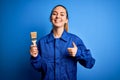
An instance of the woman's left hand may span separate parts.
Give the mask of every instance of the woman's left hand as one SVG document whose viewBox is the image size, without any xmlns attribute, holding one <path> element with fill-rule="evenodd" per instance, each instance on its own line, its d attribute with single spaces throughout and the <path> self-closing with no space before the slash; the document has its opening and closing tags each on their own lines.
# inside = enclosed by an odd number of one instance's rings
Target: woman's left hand
<svg viewBox="0 0 120 80">
<path fill-rule="evenodd" d="M 75 57 L 76 53 L 77 53 L 77 49 L 78 49 L 75 43 L 73 41 L 72 45 L 73 43 L 73 48 L 68 48 L 68 50 L 69 54 L 73 57 Z"/>
</svg>

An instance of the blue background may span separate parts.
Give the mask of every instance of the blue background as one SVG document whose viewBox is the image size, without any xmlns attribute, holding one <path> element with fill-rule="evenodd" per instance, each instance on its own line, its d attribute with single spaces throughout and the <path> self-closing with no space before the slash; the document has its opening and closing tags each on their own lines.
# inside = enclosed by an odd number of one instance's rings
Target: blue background
<svg viewBox="0 0 120 80">
<path fill-rule="evenodd" d="M 52 26 L 49 20 L 50 13 L 52 9 L 55 5 L 60 4 L 64 5 L 68 10 L 69 14 L 69 32 L 73 33 L 79 36 L 83 41 L 87 47 L 87 48 L 91 49 L 92 55 L 96 60 L 96 62 L 95 66 L 91 69 L 87 69 L 78 64 L 77 77 L 78 80 L 120 80 L 120 51 L 119 53 L 120 47 L 120 40 L 119 36 L 120 28 L 120 1 L 118 0 L 45 0 L 0 0 L 0 80 L 40 80 L 40 73 L 34 70 L 31 65 L 29 60 L 30 58 L 29 51 L 29 47 L 31 43 L 30 36 L 30 32 L 33 31 L 37 31 L 38 33 L 38 38 L 40 38 L 45 35 L 49 33 L 52 27 Z"/>
</svg>

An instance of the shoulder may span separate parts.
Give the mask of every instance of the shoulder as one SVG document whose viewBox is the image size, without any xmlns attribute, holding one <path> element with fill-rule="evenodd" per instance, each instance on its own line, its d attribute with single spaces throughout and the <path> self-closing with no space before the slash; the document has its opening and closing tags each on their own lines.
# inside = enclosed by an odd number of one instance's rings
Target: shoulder
<svg viewBox="0 0 120 80">
<path fill-rule="evenodd" d="M 50 34 L 48 34 L 44 36 L 39 39 L 38 38 L 38 42 L 46 42 L 48 39 Z"/>
<path fill-rule="evenodd" d="M 68 34 L 72 40 L 76 43 L 83 43 L 82 39 L 78 36 L 72 33 L 68 33 Z"/>
<path fill-rule="evenodd" d="M 77 40 L 81 40 L 81 38 L 76 35 L 72 33 L 68 33 L 69 36 L 73 39 Z"/>
</svg>

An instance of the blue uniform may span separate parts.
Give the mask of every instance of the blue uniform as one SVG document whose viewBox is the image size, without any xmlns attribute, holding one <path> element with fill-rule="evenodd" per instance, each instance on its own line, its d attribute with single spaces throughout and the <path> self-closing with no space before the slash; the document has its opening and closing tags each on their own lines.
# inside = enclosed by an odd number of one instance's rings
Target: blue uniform
<svg viewBox="0 0 120 80">
<path fill-rule="evenodd" d="M 31 63 L 33 67 L 37 70 L 41 72 L 42 78 L 42 80 L 77 80 L 77 61 L 82 65 L 87 68 L 92 68 L 95 63 L 95 59 L 91 56 L 90 50 L 86 48 L 81 39 L 75 35 L 67 32 L 65 30 L 63 33 L 61 37 L 59 38 L 54 38 L 52 30 L 51 33 L 46 36 L 42 38 L 38 41 L 38 45 L 39 55 L 36 57 L 35 58 L 31 57 Z M 73 47 L 73 46 L 72 42 L 74 42 L 78 48 L 77 52 L 75 56 L 75 57 L 70 56 L 70 54 L 68 52 L 67 48 Z"/>
</svg>

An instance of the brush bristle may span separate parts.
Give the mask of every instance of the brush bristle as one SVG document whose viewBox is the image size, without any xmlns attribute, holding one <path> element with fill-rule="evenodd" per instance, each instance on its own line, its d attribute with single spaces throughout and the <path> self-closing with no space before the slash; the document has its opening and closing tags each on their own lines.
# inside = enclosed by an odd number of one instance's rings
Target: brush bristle
<svg viewBox="0 0 120 80">
<path fill-rule="evenodd" d="M 31 34 L 31 39 L 36 39 L 37 37 L 37 32 L 33 32 L 29 33 Z"/>
</svg>

